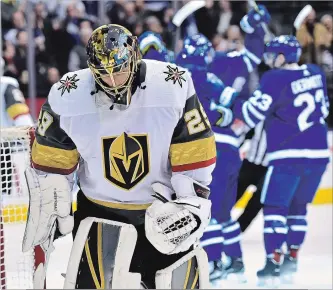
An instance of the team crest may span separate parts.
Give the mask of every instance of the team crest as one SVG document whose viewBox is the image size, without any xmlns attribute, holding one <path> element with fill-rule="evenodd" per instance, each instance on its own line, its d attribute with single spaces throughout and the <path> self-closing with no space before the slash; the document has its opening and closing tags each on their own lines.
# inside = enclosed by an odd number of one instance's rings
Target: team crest
<svg viewBox="0 0 333 290">
<path fill-rule="evenodd" d="M 109 137 L 102 138 L 102 143 L 104 163 L 104 177 L 113 184 L 125 190 L 130 190 L 146 177 L 150 170 L 149 157 L 149 151 L 148 138 L 147 134 L 128 134 L 124 133 L 119 136 Z"/>
<path fill-rule="evenodd" d="M 172 68 L 169 64 L 167 67 L 169 71 L 167 72 L 162 72 L 168 75 L 167 76 L 165 79 L 165 81 L 166 81 L 172 80 L 175 85 L 177 81 L 181 88 L 182 87 L 182 83 L 183 81 L 186 82 L 186 80 L 182 75 L 186 72 L 184 71 L 180 71 L 179 72 L 178 67 Z"/>
<path fill-rule="evenodd" d="M 66 90 L 69 94 L 71 89 L 77 89 L 77 84 L 76 84 L 79 80 L 80 79 L 76 79 L 77 75 L 77 74 L 72 75 L 74 76 L 67 76 L 65 80 L 60 80 L 61 85 L 59 86 L 58 90 L 61 90 L 61 95 L 62 97 Z"/>
</svg>

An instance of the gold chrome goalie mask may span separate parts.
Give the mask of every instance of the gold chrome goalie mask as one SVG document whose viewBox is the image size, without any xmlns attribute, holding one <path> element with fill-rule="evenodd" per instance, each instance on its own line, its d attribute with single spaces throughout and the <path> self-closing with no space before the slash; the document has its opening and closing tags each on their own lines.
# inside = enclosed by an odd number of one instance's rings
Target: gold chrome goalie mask
<svg viewBox="0 0 333 290">
<path fill-rule="evenodd" d="M 88 57 L 88 61 L 87 62 L 96 82 L 107 94 L 113 101 L 114 103 L 129 106 L 131 99 L 131 88 L 135 73 L 138 68 L 138 62 L 140 59 L 140 53 L 139 51 L 136 37 L 132 36 L 131 32 L 119 25 L 110 24 L 108 25 L 104 25 L 94 30 L 90 38 L 86 49 Z"/>
</svg>

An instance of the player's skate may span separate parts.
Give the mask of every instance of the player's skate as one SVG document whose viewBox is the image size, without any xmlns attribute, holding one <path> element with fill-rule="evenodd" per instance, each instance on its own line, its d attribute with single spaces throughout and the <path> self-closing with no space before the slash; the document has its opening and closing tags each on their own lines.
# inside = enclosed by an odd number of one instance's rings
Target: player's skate
<svg viewBox="0 0 333 290">
<path fill-rule="evenodd" d="M 225 256 L 223 259 L 223 268 L 222 279 L 235 282 L 238 283 L 246 283 L 246 281 L 244 265 L 242 258 L 238 257 L 233 257 Z"/>
<path fill-rule="evenodd" d="M 222 278 L 222 262 L 219 260 L 215 261 L 213 261 L 209 262 L 209 276 L 210 282 L 214 284 L 216 281 Z"/>
<path fill-rule="evenodd" d="M 284 260 L 281 266 L 281 282 L 285 284 L 292 284 L 294 280 L 295 275 L 297 271 L 298 262 L 297 255 L 297 250 L 295 249 L 291 249 L 289 253 L 288 253 L 284 256 Z"/>
<path fill-rule="evenodd" d="M 279 286 L 280 282 L 280 277 L 281 257 L 281 253 L 279 252 L 275 252 L 273 258 L 267 258 L 266 263 L 263 269 L 258 271 L 257 273 L 258 281 L 258 286 L 265 287 L 276 288 Z"/>
</svg>

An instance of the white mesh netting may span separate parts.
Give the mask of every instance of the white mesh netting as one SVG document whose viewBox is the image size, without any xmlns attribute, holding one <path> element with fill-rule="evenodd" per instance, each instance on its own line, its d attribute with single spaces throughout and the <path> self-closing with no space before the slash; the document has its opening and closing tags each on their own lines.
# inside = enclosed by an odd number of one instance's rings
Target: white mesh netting
<svg viewBox="0 0 333 290">
<path fill-rule="evenodd" d="M 24 176 L 24 172 L 30 161 L 30 133 L 29 127 L 16 127 L 12 128 L 1 128 L 0 131 L 1 144 L 0 153 L 1 158 L 0 163 L 1 173 L 0 194 L 1 192 L 0 203 L 0 215 L 1 219 L 0 226 L 0 267 L 1 289 L 23 289 L 32 288 L 32 277 L 34 266 L 34 256 L 33 252 L 23 253 L 21 248 L 27 215 L 28 205 L 28 191 Z"/>
</svg>

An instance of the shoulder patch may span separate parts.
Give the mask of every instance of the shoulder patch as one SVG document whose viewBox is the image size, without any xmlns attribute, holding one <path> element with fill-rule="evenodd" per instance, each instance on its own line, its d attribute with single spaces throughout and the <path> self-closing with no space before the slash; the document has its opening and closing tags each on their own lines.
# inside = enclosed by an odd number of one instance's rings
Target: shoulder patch
<svg viewBox="0 0 333 290">
<path fill-rule="evenodd" d="M 76 78 L 77 76 L 77 74 L 73 74 L 75 75 L 69 76 L 67 75 L 65 79 L 61 79 L 59 82 L 62 84 L 58 87 L 58 90 L 61 90 L 61 95 L 62 97 L 65 92 L 66 90 L 69 94 L 71 91 L 72 90 L 77 89 L 77 85 L 76 83 L 80 80 Z"/>
<path fill-rule="evenodd" d="M 177 66 L 174 67 L 174 68 L 170 65 L 167 66 L 168 71 L 164 72 L 162 72 L 168 76 L 165 79 L 166 82 L 170 81 L 169 80 L 173 81 L 173 84 L 176 84 L 176 81 L 182 88 L 183 82 L 186 82 L 186 79 L 182 76 L 184 75 L 186 71 L 184 69 L 183 71 L 179 70 Z"/>
</svg>

